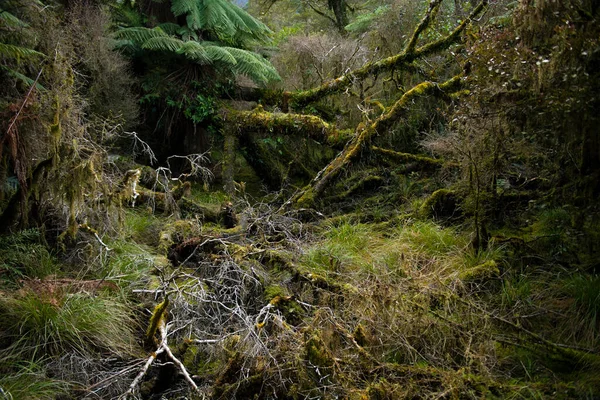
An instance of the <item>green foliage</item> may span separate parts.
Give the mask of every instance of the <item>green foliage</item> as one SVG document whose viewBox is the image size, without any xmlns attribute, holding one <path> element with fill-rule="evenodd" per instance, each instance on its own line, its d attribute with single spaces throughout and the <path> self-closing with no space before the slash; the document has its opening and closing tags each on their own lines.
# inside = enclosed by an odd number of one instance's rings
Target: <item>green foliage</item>
<svg viewBox="0 0 600 400">
<path fill-rule="evenodd" d="M 0 236 L 0 270 L 3 278 L 8 277 L 7 283 L 14 282 L 19 278 L 43 278 L 50 275 L 56 275 L 59 271 L 59 266 L 54 257 L 43 243 L 40 233 L 37 229 L 29 229 L 6 236 Z"/>
<path fill-rule="evenodd" d="M 359 15 L 352 23 L 348 24 L 345 28 L 346 31 L 354 33 L 363 33 L 371 29 L 371 25 L 377 18 L 391 10 L 391 6 L 387 5 L 378 6 L 373 12 L 371 12 Z"/>
<path fill-rule="evenodd" d="M 3 400 L 52 400 L 62 395 L 66 395 L 69 388 L 68 383 L 59 381 L 48 377 L 46 372 L 42 366 L 32 362 L 21 365 L 12 365 L 13 372 L 0 376 L 0 398 Z"/>
<path fill-rule="evenodd" d="M 135 324 L 131 317 L 127 305 L 104 296 L 94 296 L 83 293 L 68 293 L 59 287 L 54 290 L 45 288 L 36 293 L 29 290 L 19 293 L 3 296 L 0 300 L 0 311 L 4 317 L 0 323 L 0 332 L 6 346 L 2 352 L 3 357 L 11 358 L 34 357 L 38 358 L 48 355 L 61 355 L 71 351 L 90 356 L 102 352 L 109 352 L 116 355 L 129 354 L 135 341 L 133 334 Z"/>
<path fill-rule="evenodd" d="M 176 17 L 186 15 L 187 27 L 193 31 L 208 31 L 220 40 L 234 45 L 245 46 L 254 40 L 262 42 L 267 40 L 271 32 L 268 27 L 253 17 L 245 11 L 231 2 L 220 0 L 172 0 L 172 5 L 171 10 Z"/>
<path fill-rule="evenodd" d="M 121 40 L 120 47 L 133 45 L 145 50 L 158 51 L 184 56 L 188 61 L 201 65 L 212 65 L 220 69 L 226 68 L 233 74 L 246 75 L 258 83 L 264 84 L 270 81 L 280 79 L 277 73 L 267 59 L 245 48 L 255 42 L 265 42 L 269 40 L 270 31 L 266 26 L 232 3 L 221 0 L 173 0 L 172 11 L 175 17 L 186 15 L 187 26 L 179 26 L 173 23 L 164 23 L 152 28 L 135 26 L 118 30 L 115 37 Z"/>
</svg>

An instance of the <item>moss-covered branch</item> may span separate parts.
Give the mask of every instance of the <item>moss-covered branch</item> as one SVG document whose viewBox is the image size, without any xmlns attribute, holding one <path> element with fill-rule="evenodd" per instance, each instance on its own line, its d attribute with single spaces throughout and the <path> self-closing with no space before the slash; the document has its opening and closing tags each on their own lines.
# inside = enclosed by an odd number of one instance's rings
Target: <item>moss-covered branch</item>
<svg viewBox="0 0 600 400">
<path fill-rule="evenodd" d="M 273 113 L 264 111 L 260 105 L 254 111 L 241 111 L 229 110 L 223 114 L 224 120 L 230 125 L 229 129 L 233 132 L 240 132 L 265 131 L 271 134 L 292 135 L 297 135 L 311 138 L 318 141 L 323 141 L 330 145 L 334 145 L 345 142 L 351 131 L 343 130 L 338 130 L 335 125 L 328 123 L 317 116 L 300 114 L 284 113 Z"/>
<path fill-rule="evenodd" d="M 292 199 L 298 207 L 311 207 L 317 198 L 321 196 L 324 191 L 346 166 L 359 156 L 361 152 L 370 142 L 371 138 L 381 132 L 386 132 L 397 119 L 403 114 L 414 99 L 423 96 L 432 95 L 443 97 L 460 89 L 462 75 L 458 75 L 443 83 L 439 84 L 427 81 L 417 85 L 405 93 L 396 103 L 364 130 L 356 132 L 356 136 L 346 145 L 345 149 L 316 176 L 311 183 Z"/>
<path fill-rule="evenodd" d="M 302 107 L 327 96 L 344 90 L 355 81 L 387 71 L 401 69 L 415 60 L 441 51 L 456 43 L 467 26 L 476 16 L 480 14 L 487 4 L 487 0 L 482 0 L 466 19 L 461 22 L 451 33 L 444 37 L 416 48 L 416 43 L 420 35 L 432 21 L 435 9 L 440 1 L 434 0 L 424 18 L 416 28 L 409 42 L 403 51 L 398 54 L 373 63 L 369 63 L 344 75 L 329 81 L 316 88 L 294 93 L 288 93 L 289 103 L 295 107 Z"/>
</svg>

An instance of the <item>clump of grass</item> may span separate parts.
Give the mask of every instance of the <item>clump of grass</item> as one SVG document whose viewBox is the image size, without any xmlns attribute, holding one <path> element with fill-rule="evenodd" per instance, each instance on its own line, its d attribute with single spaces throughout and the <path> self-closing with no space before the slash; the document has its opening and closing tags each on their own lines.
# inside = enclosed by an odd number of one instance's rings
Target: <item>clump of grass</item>
<svg viewBox="0 0 600 400">
<path fill-rule="evenodd" d="M 454 254 L 461 252 L 468 246 L 468 239 L 463 235 L 458 234 L 456 230 L 452 228 L 443 228 L 436 224 L 428 221 L 415 221 L 406 224 L 398 228 L 397 235 L 397 240 L 407 246 L 413 251 L 419 252 L 431 256 L 440 256 Z"/>
<path fill-rule="evenodd" d="M 139 210 L 128 210 L 125 212 L 123 236 L 129 238 L 138 243 L 153 246 L 158 244 L 159 232 L 162 225 L 163 224 L 159 218 L 151 213 Z"/>
<path fill-rule="evenodd" d="M 62 394 L 66 394 L 69 388 L 67 382 L 58 381 L 47 377 L 43 367 L 35 363 L 31 362 L 25 365 L 18 366 L 14 368 L 15 372 L 0 376 L 0 399 L 7 400 L 48 400 L 57 398 Z"/>
<path fill-rule="evenodd" d="M 324 240 L 310 249 L 307 253 L 304 259 L 305 264 L 313 270 L 324 272 L 339 272 L 342 270 L 354 269 L 369 263 L 370 259 L 370 251 L 378 242 L 377 237 L 371 226 L 363 224 L 353 224 L 349 221 L 345 221 L 336 226 L 331 226 L 325 235 Z"/>
<path fill-rule="evenodd" d="M 109 298 L 98 296 L 94 297 L 84 293 L 47 293 L 36 293 L 25 289 L 19 292 L 0 298 L 0 312 L 4 316 L 0 321 L 0 335 L 7 347 L 2 352 L 4 357 L 13 358 L 23 358 L 60 355 L 70 351 L 91 355 L 101 352 L 123 355 L 130 352 L 135 341 L 133 331 L 135 324 L 126 305 Z"/>
<path fill-rule="evenodd" d="M 102 272 L 101 277 L 120 284 L 120 286 L 126 286 L 139 281 L 143 281 L 145 276 L 149 275 L 157 261 L 156 256 L 150 253 L 145 246 L 137 245 L 133 243 L 121 240 L 118 240 L 110 243 L 111 251 L 109 255 L 108 262 Z"/>
<path fill-rule="evenodd" d="M 49 275 L 56 275 L 59 271 L 58 263 L 48 249 L 42 242 L 42 238 L 38 229 L 29 229 L 7 236 L 0 237 L 0 273 L 2 272 L 8 276 L 8 281 L 13 281 L 24 277 L 37 278 L 41 279 Z"/>
<path fill-rule="evenodd" d="M 575 306 L 582 315 L 589 321 L 589 325 L 593 327 L 599 326 L 600 318 L 600 275 L 592 275 L 576 274 L 567 281 L 565 287 L 567 292 L 575 301 Z"/>
</svg>

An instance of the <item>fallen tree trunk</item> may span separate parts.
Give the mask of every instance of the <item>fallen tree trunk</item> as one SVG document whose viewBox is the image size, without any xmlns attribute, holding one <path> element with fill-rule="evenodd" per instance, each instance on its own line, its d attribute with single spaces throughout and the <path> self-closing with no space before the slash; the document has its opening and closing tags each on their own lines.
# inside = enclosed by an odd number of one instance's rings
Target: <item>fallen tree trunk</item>
<svg viewBox="0 0 600 400">
<path fill-rule="evenodd" d="M 440 168 L 446 164 L 442 159 L 436 159 L 428 157 L 386 149 L 375 146 L 371 146 L 370 150 L 383 157 L 384 160 L 388 160 L 392 163 L 396 164 L 399 163 L 406 164 L 406 168 L 407 172 L 410 172 L 418 170 L 434 170 Z"/>
<path fill-rule="evenodd" d="M 369 144 L 372 137 L 380 133 L 386 132 L 392 124 L 406 111 L 413 100 L 419 97 L 427 95 L 434 95 L 440 97 L 446 97 L 460 89 L 462 80 L 462 74 L 452 78 L 441 84 L 430 82 L 423 82 L 405 93 L 396 103 L 364 130 L 356 132 L 356 136 L 348 143 L 342 152 L 322 170 L 317 175 L 312 182 L 295 195 L 291 201 L 295 206 L 305 208 L 312 207 L 315 201 L 341 172 L 345 168 L 360 155 L 361 151 Z"/>
</svg>

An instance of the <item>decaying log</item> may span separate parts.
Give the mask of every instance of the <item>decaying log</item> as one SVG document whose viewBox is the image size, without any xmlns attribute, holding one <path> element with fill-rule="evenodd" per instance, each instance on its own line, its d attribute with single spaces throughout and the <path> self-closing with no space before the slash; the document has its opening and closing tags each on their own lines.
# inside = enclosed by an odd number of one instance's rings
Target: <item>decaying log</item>
<svg viewBox="0 0 600 400">
<path fill-rule="evenodd" d="M 376 153 L 388 159 L 394 160 L 396 162 L 408 164 L 415 164 L 418 166 L 414 169 L 429 170 L 433 170 L 439 168 L 444 164 L 443 160 L 430 158 L 431 157 L 420 156 L 409 153 L 397 152 L 392 150 L 386 149 L 381 148 L 376 146 L 371 146 L 371 150 Z"/>
</svg>

